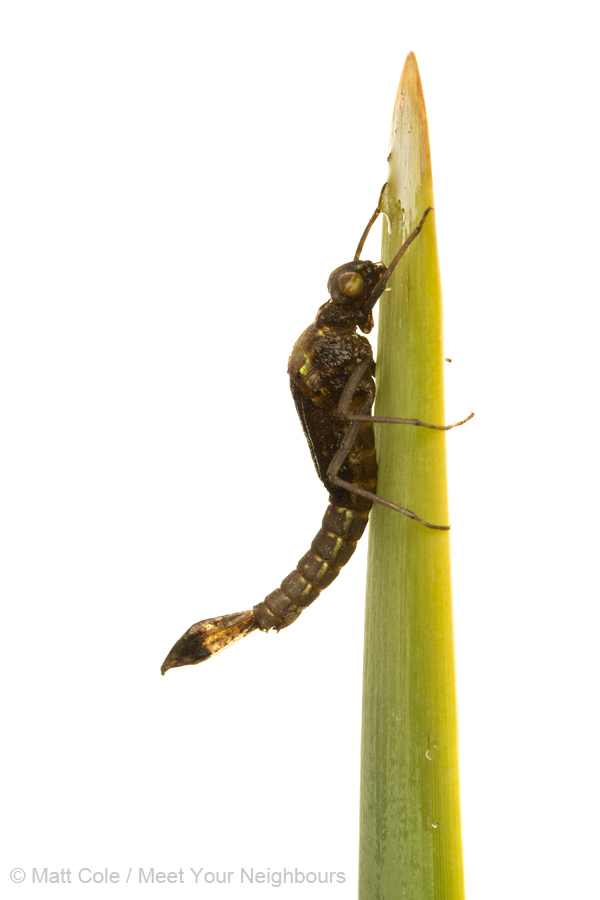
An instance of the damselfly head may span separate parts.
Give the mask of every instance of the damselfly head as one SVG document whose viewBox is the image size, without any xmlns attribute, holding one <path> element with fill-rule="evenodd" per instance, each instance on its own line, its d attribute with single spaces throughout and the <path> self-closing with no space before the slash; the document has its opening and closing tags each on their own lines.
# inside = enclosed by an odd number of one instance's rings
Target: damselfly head
<svg viewBox="0 0 600 900">
<path fill-rule="evenodd" d="M 334 303 L 347 307 L 360 307 L 364 301 L 368 299 L 373 288 L 379 280 L 386 268 L 380 263 L 374 263 L 369 260 L 354 260 L 335 269 L 328 278 L 328 291 Z"/>
</svg>

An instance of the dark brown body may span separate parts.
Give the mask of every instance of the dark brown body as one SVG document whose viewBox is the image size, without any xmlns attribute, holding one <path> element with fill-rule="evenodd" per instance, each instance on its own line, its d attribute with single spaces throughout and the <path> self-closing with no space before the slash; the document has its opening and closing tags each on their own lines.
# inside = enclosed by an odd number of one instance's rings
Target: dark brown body
<svg viewBox="0 0 600 900">
<path fill-rule="evenodd" d="M 425 522 L 413 512 L 376 496 L 377 466 L 371 409 L 375 398 L 374 363 L 369 340 L 356 332 L 370 333 L 373 326 L 372 310 L 402 255 L 421 230 L 429 209 L 388 266 L 358 259 L 369 230 L 379 213 L 385 184 L 377 208 L 364 232 L 353 260 L 335 269 L 328 279 L 329 300 L 320 307 L 315 320 L 295 342 L 288 364 L 291 390 L 318 475 L 329 491 L 330 504 L 311 547 L 277 589 L 250 610 L 204 620 L 195 624 L 177 641 L 164 661 L 161 671 L 202 662 L 256 629 L 278 631 L 292 624 L 299 616 L 337 576 L 352 555 L 365 529 L 373 502 L 377 501 L 432 528 L 447 528 Z M 381 419 L 377 421 L 424 425 L 420 420 Z"/>
<path fill-rule="evenodd" d="M 162 670 L 203 661 L 256 629 L 278 631 L 292 624 L 334 579 L 351 557 L 366 527 L 373 501 L 334 482 L 328 471 L 351 423 L 339 414 L 342 395 L 354 370 L 361 362 L 365 370 L 349 401 L 348 413 L 369 413 L 375 397 L 374 366 L 371 346 L 367 338 L 357 334 L 357 327 L 368 333 L 374 325 L 368 297 L 386 269 L 383 265 L 356 260 L 333 271 L 328 284 L 331 297 L 319 310 L 315 321 L 303 332 L 294 345 L 288 364 L 291 391 L 319 478 L 328 489 L 330 502 L 320 528 L 308 551 L 276 590 L 249 611 L 202 621 L 192 626 L 173 647 L 163 664 Z M 377 469 L 373 424 L 369 421 L 359 426 L 352 446 L 337 473 L 338 479 L 374 494 L 376 489 Z M 352 278 L 360 278 L 361 298 L 345 297 L 337 282 L 349 272 Z"/>
</svg>

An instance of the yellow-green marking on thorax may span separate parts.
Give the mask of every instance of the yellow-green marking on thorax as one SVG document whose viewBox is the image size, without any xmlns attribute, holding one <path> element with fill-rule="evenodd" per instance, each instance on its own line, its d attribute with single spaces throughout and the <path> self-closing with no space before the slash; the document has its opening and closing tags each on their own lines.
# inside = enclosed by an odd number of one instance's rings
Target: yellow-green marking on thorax
<svg viewBox="0 0 600 900">
<path fill-rule="evenodd" d="M 299 373 L 304 376 L 308 375 L 308 370 L 311 365 L 311 361 L 309 355 L 303 350 L 303 356 L 305 360 L 305 364 L 299 369 Z"/>
</svg>

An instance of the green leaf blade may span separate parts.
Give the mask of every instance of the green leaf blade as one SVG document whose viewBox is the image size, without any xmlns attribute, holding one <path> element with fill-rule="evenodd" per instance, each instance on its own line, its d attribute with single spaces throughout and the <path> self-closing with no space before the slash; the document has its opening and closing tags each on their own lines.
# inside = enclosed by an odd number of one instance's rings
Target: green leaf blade
<svg viewBox="0 0 600 900">
<path fill-rule="evenodd" d="M 371 515 L 365 627 L 359 897 L 363 900 L 461 900 L 464 896 L 460 818 L 456 714 L 448 532 L 429 529 L 397 513 L 376 505 Z M 442 300 L 434 216 L 431 212 L 422 231 L 401 260 L 380 303 L 377 363 L 377 415 L 417 418 L 444 425 Z M 388 186 L 383 208 L 389 220 L 391 232 L 384 226 L 382 258 L 389 262 L 428 206 L 434 206 L 427 120 L 420 78 L 414 54 L 409 54 L 402 73 L 392 125 Z M 411 426 L 381 425 L 377 427 L 378 494 L 415 512 L 431 523 L 448 524 L 445 433 Z"/>
</svg>

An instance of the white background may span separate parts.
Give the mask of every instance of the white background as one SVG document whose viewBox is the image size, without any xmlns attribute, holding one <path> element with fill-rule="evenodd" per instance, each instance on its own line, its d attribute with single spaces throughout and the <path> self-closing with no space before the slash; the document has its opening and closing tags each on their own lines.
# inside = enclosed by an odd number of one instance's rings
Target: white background
<svg viewBox="0 0 600 900">
<path fill-rule="evenodd" d="M 470 899 L 597 897 L 598 618 L 597 403 L 598 292 L 597 35 L 588 4 L 339 2 L 202 4 L 198 2 L 21 2 L 5 2 L 0 16 L 2 321 L 0 326 L 3 651 L 5 745 L 3 806 L 8 822 L 0 884 L 8 897 L 59 896 L 30 881 L 31 867 L 113 869 L 186 870 L 186 885 L 89 887 L 102 897 L 263 896 L 265 886 L 193 887 L 188 868 L 344 871 L 346 884 L 280 887 L 277 897 L 354 897 L 356 890 L 363 603 L 366 539 L 340 579 L 293 628 L 279 636 L 254 635 L 204 666 L 159 675 L 159 665 L 176 638 L 199 618 L 250 608 L 277 585 L 309 546 L 326 504 L 289 397 L 285 363 L 294 340 L 324 300 L 327 275 L 351 255 L 385 178 L 389 122 L 403 61 L 410 49 L 417 53 L 429 114 L 446 316 L 448 422 L 476 409 L 476 420 L 448 436 L 466 880 Z M 7 873 L 17 865 L 27 870 L 26 884 L 11 885 Z M 59 888 L 61 897 L 89 895 L 76 886 Z M 379 259 L 377 234 L 366 252 Z"/>
</svg>

